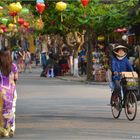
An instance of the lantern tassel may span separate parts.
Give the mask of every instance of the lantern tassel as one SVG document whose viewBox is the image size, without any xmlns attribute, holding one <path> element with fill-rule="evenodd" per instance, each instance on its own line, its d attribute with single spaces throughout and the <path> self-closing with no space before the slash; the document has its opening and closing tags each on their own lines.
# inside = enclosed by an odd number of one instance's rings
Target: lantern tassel
<svg viewBox="0 0 140 140">
<path fill-rule="evenodd" d="M 83 15 L 86 19 L 86 11 L 84 6 L 84 15 Z"/>
<path fill-rule="evenodd" d="M 63 17 L 61 12 L 61 22 L 63 22 Z"/>
<path fill-rule="evenodd" d="M 14 23 L 17 23 L 16 16 L 14 16 Z"/>
<path fill-rule="evenodd" d="M 40 13 L 40 18 L 42 21 L 42 17 Z"/>
<path fill-rule="evenodd" d="M 86 12 L 84 12 L 84 17 L 86 17 Z"/>
</svg>

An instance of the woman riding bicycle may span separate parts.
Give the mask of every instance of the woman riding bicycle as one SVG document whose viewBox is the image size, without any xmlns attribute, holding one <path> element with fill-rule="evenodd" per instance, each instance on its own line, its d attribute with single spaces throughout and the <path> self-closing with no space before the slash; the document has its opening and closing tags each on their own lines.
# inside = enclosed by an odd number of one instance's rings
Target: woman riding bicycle
<svg viewBox="0 0 140 140">
<path fill-rule="evenodd" d="M 123 72 L 129 71 L 133 71 L 133 67 L 132 66 L 129 62 L 127 56 L 127 54 L 128 48 L 124 46 L 116 44 L 116 45 L 113 46 L 113 56 L 111 60 L 111 66 L 112 76 L 113 88 L 114 86 L 113 94 L 117 93 L 120 94 L 121 94 L 121 87 L 120 82 L 121 78 L 120 73 Z"/>
</svg>

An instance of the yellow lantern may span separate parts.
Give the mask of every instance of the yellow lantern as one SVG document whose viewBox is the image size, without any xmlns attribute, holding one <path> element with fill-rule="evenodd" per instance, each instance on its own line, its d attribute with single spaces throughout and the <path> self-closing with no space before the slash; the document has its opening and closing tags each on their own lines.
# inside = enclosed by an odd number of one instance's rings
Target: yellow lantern
<svg viewBox="0 0 140 140">
<path fill-rule="evenodd" d="M 21 2 L 16 2 L 18 3 L 11 3 L 8 8 L 10 12 L 14 12 L 19 13 L 21 11 L 22 7 L 20 3 Z"/>
<path fill-rule="evenodd" d="M 103 36 L 98 36 L 97 40 L 100 41 L 104 41 L 105 39 L 105 37 Z"/>
<path fill-rule="evenodd" d="M 67 8 L 67 4 L 63 2 L 57 2 L 56 5 L 56 9 L 59 11 L 63 11 Z"/>
<path fill-rule="evenodd" d="M 36 24 L 35 22 L 35 26 L 36 30 L 42 30 L 44 26 L 44 21 L 43 23 L 42 19 L 37 19 Z"/>
<path fill-rule="evenodd" d="M 10 23 L 9 25 L 8 23 L 8 27 L 11 31 L 14 27 L 14 24 Z"/>
<path fill-rule="evenodd" d="M 0 30 L 0 34 L 3 34 L 4 32 L 1 28 Z"/>
</svg>

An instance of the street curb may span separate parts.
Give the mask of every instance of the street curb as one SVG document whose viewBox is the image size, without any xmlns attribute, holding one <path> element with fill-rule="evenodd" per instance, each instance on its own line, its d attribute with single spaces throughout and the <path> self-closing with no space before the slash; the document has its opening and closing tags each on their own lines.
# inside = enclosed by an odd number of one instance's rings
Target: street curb
<svg viewBox="0 0 140 140">
<path fill-rule="evenodd" d="M 104 86 L 108 85 L 108 82 L 94 82 L 90 81 L 92 82 L 86 81 L 85 82 L 86 84 L 95 85 L 104 85 Z"/>
<path fill-rule="evenodd" d="M 108 85 L 108 82 L 92 82 L 91 80 L 91 82 L 84 80 L 76 80 L 68 79 L 61 77 L 63 78 L 59 77 L 55 77 L 58 79 L 60 79 L 66 81 L 71 81 L 78 82 L 82 82 L 86 84 L 93 85 L 106 85 L 104 86 Z"/>
</svg>

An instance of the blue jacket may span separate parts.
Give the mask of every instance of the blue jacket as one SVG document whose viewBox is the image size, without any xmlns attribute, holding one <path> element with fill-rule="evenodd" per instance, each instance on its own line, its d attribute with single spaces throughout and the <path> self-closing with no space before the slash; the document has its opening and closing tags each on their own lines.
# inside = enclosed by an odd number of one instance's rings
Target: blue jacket
<svg viewBox="0 0 140 140">
<path fill-rule="evenodd" d="M 133 71 L 133 67 L 132 66 L 129 62 L 127 57 L 125 57 L 121 60 L 117 59 L 116 57 L 112 57 L 111 64 L 111 68 L 112 74 L 115 72 L 122 72 L 129 71 Z M 112 78 L 113 82 L 115 80 L 120 80 L 120 76 L 118 75 L 113 75 Z"/>
</svg>

